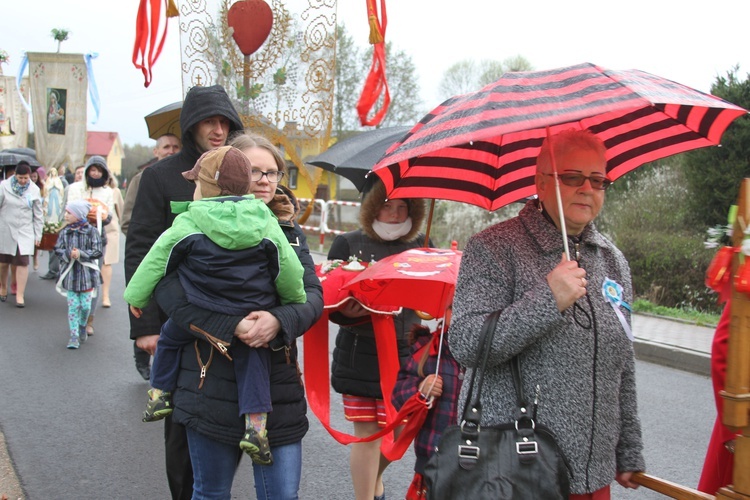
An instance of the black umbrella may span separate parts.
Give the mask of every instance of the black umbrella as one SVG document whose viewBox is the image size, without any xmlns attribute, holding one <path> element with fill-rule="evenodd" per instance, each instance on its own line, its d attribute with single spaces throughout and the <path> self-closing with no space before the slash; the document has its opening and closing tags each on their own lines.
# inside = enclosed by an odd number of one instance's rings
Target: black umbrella
<svg viewBox="0 0 750 500">
<path fill-rule="evenodd" d="M 17 148 L 11 148 L 0 151 L 0 153 L 11 153 L 20 154 L 33 157 L 35 159 L 37 158 L 35 150 L 31 148 L 25 147 L 21 147 Z"/>
<path fill-rule="evenodd" d="M 312 158 L 306 162 L 344 177 L 351 181 L 360 192 L 364 188 L 366 175 L 384 154 L 390 146 L 400 141 L 411 127 L 405 126 L 400 127 L 390 127 L 370 130 L 356 135 L 336 143 L 326 151 Z"/>
<path fill-rule="evenodd" d="M 8 152 L 8 150 L 0 151 L 0 170 L 2 170 L 2 180 L 8 177 L 7 173 L 8 169 L 12 168 L 14 169 L 19 162 L 26 161 L 30 166 L 33 169 L 39 168 L 41 165 L 34 157 L 23 154 Z"/>
<path fill-rule="evenodd" d="M 147 125 L 149 137 L 155 140 L 165 134 L 170 133 L 175 135 L 181 139 L 180 117 L 181 113 L 182 101 L 178 101 L 165 106 L 149 114 L 144 117 Z"/>
</svg>

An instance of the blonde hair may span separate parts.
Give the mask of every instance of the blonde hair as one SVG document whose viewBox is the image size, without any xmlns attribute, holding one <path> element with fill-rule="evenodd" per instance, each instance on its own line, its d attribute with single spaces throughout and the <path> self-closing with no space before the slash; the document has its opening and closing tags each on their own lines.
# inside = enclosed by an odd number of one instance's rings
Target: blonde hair
<svg viewBox="0 0 750 500">
<path fill-rule="evenodd" d="M 231 138 L 228 144 L 242 151 L 252 148 L 259 148 L 267 150 L 273 157 L 279 171 L 286 172 L 286 163 L 279 149 L 269 140 L 263 136 L 252 132 L 244 131 Z"/>
</svg>

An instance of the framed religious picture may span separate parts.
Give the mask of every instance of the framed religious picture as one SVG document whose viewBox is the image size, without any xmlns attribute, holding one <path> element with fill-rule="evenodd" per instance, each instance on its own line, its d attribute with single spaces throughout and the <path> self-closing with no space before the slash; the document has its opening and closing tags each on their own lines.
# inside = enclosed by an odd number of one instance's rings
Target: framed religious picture
<svg viewBox="0 0 750 500">
<path fill-rule="evenodd" d="M 67 89 L 51 88 L 47 88 L 47 132 L 50 134 L 56 134 L 65 135 L 65 109 L 67 97 Z"/>
</svg>

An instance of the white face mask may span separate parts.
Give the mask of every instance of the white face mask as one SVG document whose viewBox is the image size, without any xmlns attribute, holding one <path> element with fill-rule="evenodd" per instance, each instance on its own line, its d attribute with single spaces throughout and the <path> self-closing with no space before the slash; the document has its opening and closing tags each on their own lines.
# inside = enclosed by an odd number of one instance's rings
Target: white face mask
<svg viewBox="0 0 750 500">
<path fill-rule="evenodd" d="M 412 220 L 410 216 L 402 223 L 386 223 L 378 221 L 377 219 L 373 221 L 372 226 L 373 230 L 379 237 L 385 241 L 394 241 L 409 233 L 412 228 Z"/>
</svg>

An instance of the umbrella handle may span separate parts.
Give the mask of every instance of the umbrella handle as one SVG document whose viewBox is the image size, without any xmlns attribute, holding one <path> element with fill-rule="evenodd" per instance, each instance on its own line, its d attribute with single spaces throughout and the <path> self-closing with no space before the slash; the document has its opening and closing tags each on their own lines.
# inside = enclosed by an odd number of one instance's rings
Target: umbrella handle
<svg viewBox="0 0 750 500">
<path fill-rule="evenodd" d="M 549 145 L 549 151 L 555 184 L 556 199 L 558 210 L 558 214 L 565 253 L 568 260 L 570 260 L 570 253 L 567 235 L 566 225 L 564 216 L 564 212 L 562 204 L 559 182 L 555 156 L 553 152 L 553 143 L 549 126 L 546 127 L 547 138 Z"/>
<path fill-rule="evenodd" d="M 571 260 L 566 228 L 559 184 L 559 181 L 554 159 L 553 158 L 552 162 L 554 174 L 556 197 L 559 217 L 560 221 L 561 231 L 565 253 L 568 260 Z"/>
<path fill-rule="evenodd" d="M 431 199 L 430 207 L 429 212 L 426 230 L 425 236 L 424 247 L 427 248 L 429 247 L 429 242 L 431 226 L 434 210 L 435 203 L 435 199 Z"/>
</svg>

